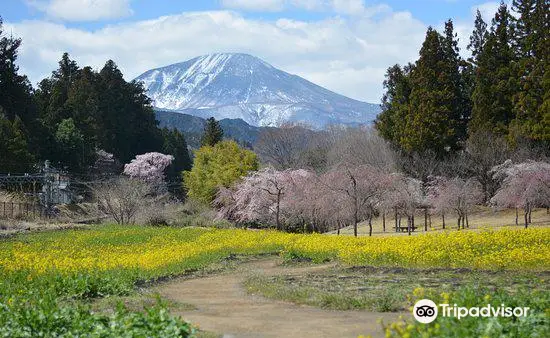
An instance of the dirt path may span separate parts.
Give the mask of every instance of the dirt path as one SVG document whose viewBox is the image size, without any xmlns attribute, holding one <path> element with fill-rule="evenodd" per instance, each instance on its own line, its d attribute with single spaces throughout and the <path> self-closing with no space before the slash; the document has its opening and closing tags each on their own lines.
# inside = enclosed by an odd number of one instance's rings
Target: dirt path
<svg viewBox="0 0 550 338">
<path fill-rule="evenodd" d="M 269 259 L 244 264 L 235 271 L 210 277 L 187 280 L 175 280 L 158 288 L 158 292 L 166 298 L 179 302 L 193 304 L 198 309 L 187 311 L 174 310 L 185 319 L 198 326 L 203 330 L 221 333 L 226 337 L 356 337 L 361 334 L 376 337 L 383 337 L 381 326 L 377 321 L 382 317 L 386 323 L 397 318 L 399 314 L 391 313 L 379 313 L 363 311 L 333 311 L 268 299 L 254 295 L 248 295 L 242 284 L 248 274 L 257 273 L 268 275 L 289 274 L 301 274 L 327 268 L 329 265 L 293 268 L 279 266 L 277 260 Z"/>
</svg>

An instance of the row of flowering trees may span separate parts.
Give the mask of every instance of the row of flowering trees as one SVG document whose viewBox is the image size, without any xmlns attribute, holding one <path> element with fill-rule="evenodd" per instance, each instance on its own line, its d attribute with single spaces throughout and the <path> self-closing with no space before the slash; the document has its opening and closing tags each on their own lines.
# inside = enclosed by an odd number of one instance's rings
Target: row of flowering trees
<svg viewBox="0 0 550 338">
<path fill-rule="evenodd" d="M 445 215 L 451 214 L 456 216 L 458 228 L 468 226 L 468 215 L 473 207 L 482 201 L 483 193 L 480 184 L 474 179 L 432 177 L 425 183 L 398 173 L 391 173 L 386 170 L 367 165 L 340 165 L 322 174 L 318 174 L 303 169 L 278 171 L 272 168 L 266 168 L 248 175 L 230 188 L 220 189 L 214 202 L 219 211 L 219 217 L 240 223 L 272 224 L 279 230 L 325 231 L 352 224 L 356 237 L 358 223 L 365 221 L 369 227 L 369 235 L 372 235 L 372 219 L 381 215 L 385 232 L 387 214 L 395 217 L 395 229 L 406 228 L 409 233 L 415 229 L 415 216 L 420 208 L 424 211 L 424 226 L 426 231 L 430 214 L 437 213 L 443 217 L 443 227 L 445 227 Z M 543 162 L 529 162 L 514 165 L 507 162 L 493 169 L 492 174 L 502 180 L 502 186 L 490 202 L 497 207 L 525 208 L 527 227 L 528 217 L 533 207 L 550 207 L 550 164 Z M 406 226 L 401 224 L 401 219 L 406 219 Z"/>
</svg>

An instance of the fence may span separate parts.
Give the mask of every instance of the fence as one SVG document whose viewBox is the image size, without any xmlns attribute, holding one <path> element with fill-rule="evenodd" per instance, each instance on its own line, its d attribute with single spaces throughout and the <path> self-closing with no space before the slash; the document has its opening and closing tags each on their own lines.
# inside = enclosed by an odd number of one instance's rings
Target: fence
<svg viewBox="0 0 550 338">
<path fill-rule="evenodd" d="M 49 218 L 50 214 L 45 207 L 38 203 L 28 202 L 0 202 L 0 219 L 28 219 L 45 218 Z"/>
</svg>

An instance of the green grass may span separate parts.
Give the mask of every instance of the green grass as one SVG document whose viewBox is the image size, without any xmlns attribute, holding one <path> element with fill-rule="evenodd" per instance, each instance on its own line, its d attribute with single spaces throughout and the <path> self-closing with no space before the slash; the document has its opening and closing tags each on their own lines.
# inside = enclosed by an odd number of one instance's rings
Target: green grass
<svg viewBox="0 0 550 338">
<path fill-rule="evenodd" d="M 13 262 L 14 253 L 21 253 L 32 268 L 37 260 L 47 265 L 80 264 L 76 270 L 56 270 L 51 266 L 43 272 L 21 269 L 10 270 L 0 265 L 0 337 L 23 337 L 34 336 L 57 337 L 86 336 L 187 337 L 195 334 L 193 328 L 179 319 L 169 315 L 168 308 L 178 304 L 166 304 L 147 295 L 136 293 L 136 287 L 146 287 L 167 279 L 193 272 L 197 277 L 202 273 L 223 271 L 224 260 L 237 254 L 250 257 L 254 255 L 282 253 L 285 258 L 299 257 L 307 261 L 320 261 L 339 258 L 337 250 L 350 250 L 347 257 L 351 259 L 362 253 L 361 264 L 393 265 L 393 268 L 356 268 L 333 272 L 334 276 L 309 275 L 304 279 L 291 280 L 285 277 L 265 280 L 258 277 L 249 279 L 248 286 L 268 296 L 333 309 L 369 309 L 375 311 L 393 311 L 406 309 L 413 290 L 419 286 L 437 294 L 444 290 L 456 293 L 458 301 L 464 295 L 483 298 L 485 293 L 508 300 L 524 301 L 523 287 L 533 294 L 540 302 L 530 301 L 536 309 L 549 308 L 548 297 L 548 282 L 547 275 L 529 274 L 512 279 L 513 273 L 500 272 L 475 274 L 464 270 L 418 270 L 395 268 L 412 263 L 409 255 L 395 258 L 382 256 L 372 262 L 372 242 L 378 250 L 383 243 L 390 250 L 395 239 L 356 239 L 345 237 L 314 235 L 290 235 L 271 232 L 185 228 L 96 226 L 84 229 L 27 234 L 0 240 L 0 257 L 7 266 Z M 537 232 L 522 232 L 513 241 L 515 257 L 529 257 L 539 254 L 525 268 L 543 269 L 547 261 L 539 257 L 548 240 L 534 236 Z M 489 239 L 499 235 L 484 234 L 485 240 L 471 246 L 478 237 L 462 236 L 461 242 L 449 248 L 459 251 L 462 256 L 448 256 L 464 264 L 469 264 L 461 250 L 467 245 L 479 257 L 493 252 Z M 424 242 L 426 251 L 419 259 L 428 266 L 426 257 L 439 258 L 428 253 L 440 254 L 441 246 L 433 244 L 430 237 L 415 237 L 398 243 L 412 246 Z M 110 255 L 124 258 L 120 263 L 128 263 L 125 267 L 118 265 L 102 271 L 94 268 Z M 149 268 L 134 265 L 124 257 L 129 257 L 142 264 L 162 262 Z M 513 332 L 523 333 L 514 323 L 499 322 Z M 527 251 L 518 239 L 521 234 L 532 247 Z M 179 250 L 174 258 L 166 259 L 174 250 Z M 452 261 L 443 261 L 443 266 L 452 266 Z M 197 254 L 184 256 L 193 249 Z M 142 249 L 143 255 L 132 255 Z M 352 277 L 339 278 L 340 274 Z M 456 237 L 446 236 L 447 241 Z"/>
<path fill-rule="evenodd" d="M 477 289 L 483 288 L 489 292 L 503 291 L 512 294 L 524 289 L 536 292 L 546 292 L 550 283 L 550 273 L 532 273 L 526 272 L 513 274 L 501 272 L 477 271 L 465 269 L 416 269 L 361 267 L 338 267 L 328 269 L 321 272 L 298 275 L 271 276 L 253 275 L 248 277 L 245 284 L 250 293 L 260 294 L 269 298 L 282 300 L 336 310 L 358 310 L 363 309 L 379 312 L 408 311 L 413 297 L 413 290 L 421 288 L 427 292 L 438 294 L 445 292 L 457 292 L 464 288 L 473 287 Z"/>
</svg>

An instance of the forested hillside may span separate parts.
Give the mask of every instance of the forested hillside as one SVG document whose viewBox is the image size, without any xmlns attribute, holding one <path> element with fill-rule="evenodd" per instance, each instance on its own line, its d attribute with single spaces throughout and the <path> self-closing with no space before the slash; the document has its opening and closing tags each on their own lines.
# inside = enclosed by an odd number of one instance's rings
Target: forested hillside
<svg viewBox="0 0 550 338">
<path fill-rule="evenodd" d="M 451 20 L 446 22 L 443 34 L 429 27 L 417 61 L 403 66 L 395 65 L 388 69 L 384 83 L 383 112 L 377 117 L 376 126 L 381 135 L 405 153 L 432 153 L 441 158 L 466 147 L 468 139 L 482 138 L 487 136 L 505 139 L 508 144 L 526 143 L 548 149 L 550 145 L 550 7 L 549 1 L 524 1 L 514 0 L 510 9 L 503 2 L 488 26 L 478 11 L 468 48 L 472 56 L 467 59 L 462 58 L 458 46 L 458 40 Z"/>
<path fill-rule="evenodd" d="M 121 163 L 129 162 L 135 155 L 157 150 L 175 157 L 173 172 L 177 173 L 190 168 L 191 164 L 185 139 L 179 131 L 158 128 L 153 109 L 140 83 L 125 81 L 121 72 L 112 60 L 107 61 L 102 69 L 96 71 L 89 67 L 81 67 L 64 52 L 57 68 L 49 78 L 43 79 L 35 90 L 25 75 L 20 74 L 17 64 L 18 50 L 21 46 L 22 40 L 4 34 L 0 21 L 0 159 L 0 173 L 19 173 L 36 171 L 40 161 L 49 160 L 56 166 L 72 173 L 86 174 L 97 158 L 96 154 L 100 150 L 110 153 Z"/>
</svg>

